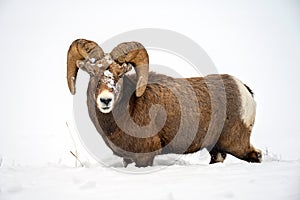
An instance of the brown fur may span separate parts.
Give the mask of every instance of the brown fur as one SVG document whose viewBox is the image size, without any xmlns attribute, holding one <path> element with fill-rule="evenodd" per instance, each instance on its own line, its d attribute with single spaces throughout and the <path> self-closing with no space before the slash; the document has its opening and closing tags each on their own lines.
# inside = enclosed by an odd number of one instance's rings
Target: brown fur
<svg viewBox="0 0 300 200">
<path fill-rule="evenodd" d="M 253 148 L 250 143 L 250 136 L 253 123 L 249 128 L 245 125 L 240 116 L 241 98 L 236 84 L 232 76 L 226 75 L 211 75 L 204 77 L 181 79 L 177 79 L 160 74 L 150 73 L 147 87 L 145 93 L 140 97 L 136 97 L 134 94 L 136 84 L 134 75 L 124 77 L 120 100 L 115 105 L 112 112 L 105 114 L 100 112 L 96 105 L 95 99 L 94 95 L 100 78 L 96 75 L 91 77 L 87 93 L 88 97 L 87 103 L 90 117 L 94 124 L 97 130 L 102 136 L 105 142 L 112 150 L 117 155 L 124 158 L 124 164 L 126 167 L 128 163 L 135 162 L 137 166 L 142 167 L 152 165 L 155 155 L 171 153 L 190 153 L 195 152 L 203 148 L 207 148 L 210 152 L 212 157 L 211 163 L 218 162 L 217 155 L 220 153 L 225 160 L 226 152 L 249 162 L 260 162 L 261 158 L 260 151 Z M 199 106 L 194 110 L 187 105 L 191 96 L 189 87 L 183 82 L 190 84 L 197 98 Z M 180 123 L 184 123 L 188 128 L 189 125 L 198 124 L 195 137 L 192 137 L 193 130 L 187 128 L 184 130 L 179 130 Z M 130 120 L 139 126 L 147 126 L 149 131 L 143 132 L 136 131 Z M 179 104 L 176 93 L 180 94 L 180 97 L 186 105 Z M 120 127 L 125 127 L 132 132 L 129 134 L 125 133 Z M 195 115 L 200 111 L 199 121 L 197 121 Z M 161 105 L 165 111 L 160 110 L 156 105 Z M 181 122 L 181 111 L 185 112 Z M 129 109 L 127 109 L 127 102 L 129 102 Z M 158 132 L 153 131 L 158 129 L 162 127 Z M 179 131 L 182 134 L 176 137 Z M 187 109 L 182 111 L 180 108 Z"/>
<path fill-rule="evenodd" d="M 255 113 L 255 105 L 252 90 L 247 86 L 242 84 L 230 75 L 211 75 L 204 77 L 181 79 L 177 79 L 163 75 L 152 73 L 148 76 L 149 66 L 149 60 L 147 52 L 143 45 L 137 42 L 130 42 L 122 43 L 115 47 L 109 55 L 104 53 L 102 49 L 94 41 L 79 39 L 73 42 L 68 50 L 67 73 L 68 85 L 71 93 L 75 94 L 76 75 L 79 68 L 87 72 L 91 76 L 87 93 L 87 101 L 90 118 L 106 143 L 116 155 L 123 157 L 125 167 L 128 163 L 135 162 L 137 166 L 152 166 L 155 155 L 171 153 L 191 153 L 207 147 L 211 155 L 211 163 L 222 162 L 228 153 L 249 162 L 261 162 L 261 152 L 250 145 L 250 136 L 254 121 Z M 95 101 L 105 90 L 115 94 L 113 109 L 107 114 L 100 112 Z M 117 92 L 117 82 L 133 65 L 137 75 L 124 76 L 121 92 Z M 108 69 L 113 74 L 113 78 L 103 77 L 103 72 Z"/>
</svg>

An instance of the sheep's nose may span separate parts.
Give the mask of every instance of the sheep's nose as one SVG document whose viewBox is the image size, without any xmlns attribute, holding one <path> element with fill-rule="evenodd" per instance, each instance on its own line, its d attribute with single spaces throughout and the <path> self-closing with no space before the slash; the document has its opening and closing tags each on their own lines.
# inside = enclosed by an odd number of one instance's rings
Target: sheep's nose
<svg viewBox="0 0 300 200">
<path fill-rule="evenodd" d="M 113 100 L 110 98 L 100 98 L 100 101 L 106 105 L 107 105 Z"/>
</svg>

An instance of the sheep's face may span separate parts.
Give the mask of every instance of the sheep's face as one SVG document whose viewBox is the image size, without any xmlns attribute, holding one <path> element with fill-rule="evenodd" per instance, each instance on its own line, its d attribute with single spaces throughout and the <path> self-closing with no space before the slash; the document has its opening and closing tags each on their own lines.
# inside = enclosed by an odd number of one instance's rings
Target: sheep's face
<svg viewBox="0 0 300 200">
<path fill-rule="evenodd" d="M 121 65 L 117 63 L 111 58 L 109 54 L 106 54 L 102 59 L 98 60 L 92 59 L 87 59 L 82 61 L 80 60 L 77 61 L 77 67 L 85 71 L 91 75 L 91 77 L 97 77 L 98 82 L 95 93 L 95 99 L 97 106 L 102 113 L 107 113 L 111 112 L 116 101 L 119 99 L 122 86 L 122 79 L 123 75 L 132 69 L 131 64 L 124 63 Z"/>
<path fill-rule="evenodd" d="M 103 113 L 107 113 L 111 112 L 113 108 L 115 103 L 119 99 L 122 86 L 122 78 L 126 72 L 130 71 L 131 70 L 131 66 L 126 64 L 120 65 L 113 61 L 108 68 L 100 69 L 99 74 L 100 78 L 97 87 L 95 95 L 95 98 L 98 109 Z"/>
</svg>

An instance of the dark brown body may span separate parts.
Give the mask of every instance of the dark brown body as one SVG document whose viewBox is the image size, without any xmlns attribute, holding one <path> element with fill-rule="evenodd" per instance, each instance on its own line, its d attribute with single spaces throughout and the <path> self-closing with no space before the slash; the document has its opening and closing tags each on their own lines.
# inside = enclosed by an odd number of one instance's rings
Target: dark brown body
<svg viewBox="0 0 300 200">
<path fill-rule="evenodd" d="M 107 145 L 111 148 L 114 154 L 124 158 L 125 164 L 135 162 L 137 166 L 148 166 L 153 164 L 154 157 L 159 154 L 176 153 L 183 154 L 195 152 L 203 148 L 207 148 L 211 154 L 211 163 L 219 162 L 224 160 L 227 153 L 249 162 L 261 162 L 261 154 L 259 150 L 254 149 L 250 143 L 250 137 L 255 115 L 252 117 L 246 116 L 247 121 L 245 122 L 243 111 L 243 98 L 237 81 L 234 77 L 227 75 L 211 75 L 204 77 L 181 79 L 177 79 L 154 73 L 150 73 L 147 88 L 143 95 L 140 97 L 133 96 L 136 84 L 134 76 L 124 77 L 122 90 L 121 92 L 122 96 L 116 104 L 112 112 L 105 114 L 100 112 L 97 107 L 94 96 L 98 81 L 96 76 L 91 77 L 88 90 L 88 104 L 89 114 L 95 126 Z M 197 98 L 197 107 L 190 106 L 191 100 L 191 94 Z M 252 96 L 251 91 L 245 86 L 246 91 Z M 136 129 L 136 127 L 144 127 L 144 129 Z M 178 94 L 180 94 L 180 100 L 178 100 Z"/>
</svg>

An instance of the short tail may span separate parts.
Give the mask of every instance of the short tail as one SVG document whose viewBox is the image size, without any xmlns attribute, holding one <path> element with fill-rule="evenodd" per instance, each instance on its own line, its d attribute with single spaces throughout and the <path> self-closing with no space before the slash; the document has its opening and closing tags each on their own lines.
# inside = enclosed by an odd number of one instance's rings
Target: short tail
<svg viewBox="0 0 300 200">
<path fill-rule="evenodd" d="M 247 89 L 251 95 L 253 97 L 254 97 L 254 93 L 250 87 L 245 84 L 244 85 Z"/>
</svg>

